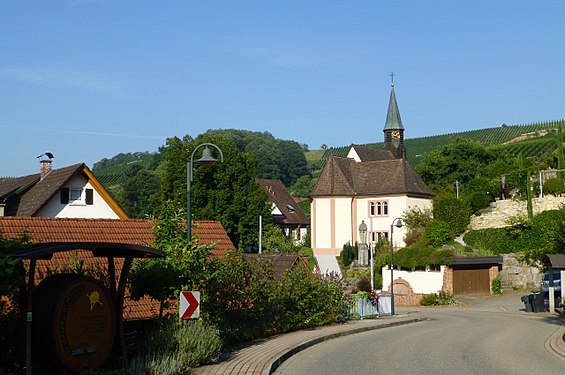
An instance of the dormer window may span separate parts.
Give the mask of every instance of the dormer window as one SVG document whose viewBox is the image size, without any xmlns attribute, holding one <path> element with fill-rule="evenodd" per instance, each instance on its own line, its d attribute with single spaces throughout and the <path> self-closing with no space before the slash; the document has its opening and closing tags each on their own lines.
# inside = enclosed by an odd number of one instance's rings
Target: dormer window
<svg viewBox="0 0 565 375">
<path fill-rule="evenodd" d="M 93 205 L 93 189 L 69 188 L 62 188 L 61 191 L 61 204 L 82 205 Z"/>
</svg>

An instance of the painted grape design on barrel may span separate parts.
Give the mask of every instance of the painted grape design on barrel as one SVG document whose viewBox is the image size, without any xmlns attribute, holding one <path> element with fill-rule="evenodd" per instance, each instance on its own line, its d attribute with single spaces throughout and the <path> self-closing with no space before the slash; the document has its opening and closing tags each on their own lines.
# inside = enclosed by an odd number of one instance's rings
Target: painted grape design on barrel
<svg viewBox="0 0 565 375">
<path fill-rule="evenodd" d="M 89 277 L 78 275 L 63 274 L 48 277 L 36 288 L 33 315 L 34 337 L 34 350 L 41 360 L 41 367 L 63 367 L 75 373 L 85 369 L 100 367 L 107 361 L 112 350 L 116 329 L 116 321 L 114 305 L 106 288 L 98 281 Z"/>
</svg>

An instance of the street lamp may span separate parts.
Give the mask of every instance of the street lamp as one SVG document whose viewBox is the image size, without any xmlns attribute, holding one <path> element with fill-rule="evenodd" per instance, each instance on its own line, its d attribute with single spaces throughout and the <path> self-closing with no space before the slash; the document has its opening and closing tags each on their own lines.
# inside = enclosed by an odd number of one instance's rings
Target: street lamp
<svg viewBox="0 0 565 375">
<path fill-rule="evenodd" d="M 398 218 L 394 219 L 391 225 L 390 238 L 390 269 L 391 281 L 390 285 L 391 291 L 391 315 L 395 315 L 394 300 L 394 291 L 393 284 L 394 280 L 393 273 L 393 235 L 394 227 L 400 228 L 404 226 L 403 221 L 402 223 L 402 218 Z"/>
<path fill-rule="evenodd" d="M 193 180 L 193 162 L 194 156 L 197 150 L 202 147 L 206 147 L 205 148 L 202 153 L 202 157 L 196 161 L 198 163 L 204 166 L 210 166 L 216 163 L 218 160 L 213 157 L 211 151 L 208 146 L 210 146 L 216 149 L 220 155 L 220 162 L 224 162 L 223 153 L 219 147 L 212 143 L 204 143 L 197 146 L 193 151 L 191 155 L 190 162 L 191 163 L 187 163 L 187 234 L 188 246 L 190 246 L 191 240 L 191 184 Z"/>
</svg>

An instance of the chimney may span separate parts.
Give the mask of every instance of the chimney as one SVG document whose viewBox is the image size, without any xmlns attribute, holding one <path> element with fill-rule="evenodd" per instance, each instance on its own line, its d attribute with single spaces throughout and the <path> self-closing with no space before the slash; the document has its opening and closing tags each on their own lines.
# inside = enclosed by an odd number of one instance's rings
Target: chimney
<svg viewBox="0 0 565 375">
<path fill-rule="evenodd" d="M 42 180 L 51 172 L 52 166 L 52 160 L 40 160 L 40 180 Z"/>
<path fill-rule="evenodd" d="M 0 217 L 6 216 L 5 215 L 5 209 L 6 203 L 5 205 L 6 199 L 7 198 L 0 197 Z"/>
</svg>

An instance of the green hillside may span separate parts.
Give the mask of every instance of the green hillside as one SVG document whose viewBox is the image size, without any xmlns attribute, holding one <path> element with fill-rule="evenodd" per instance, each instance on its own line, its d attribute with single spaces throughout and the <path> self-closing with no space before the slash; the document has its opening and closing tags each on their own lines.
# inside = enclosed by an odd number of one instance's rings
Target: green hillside
<svg viewBox="0 0 565 375">
<path fill-rule="evenodd" d="M 490 128 L 425 137 L 405 139 L 408 161 L 413 165 L 418 164 L 422 156 L 431 151 L 451 143 L 455 138 L 465 138 L 478 141 L 485 145 L 506 145 L 509 152 L 516 155 L 521 152 L 527 157 L 532 156 L 543 158 L 555 150 L 556 146 L 555 137 L 559 123 L 565 126 L 565 120 L 558 120 L 522 125 L 505 125 L 495 128 Z M 350 145 L 333 147 L 333 155 L 344 157 Z M 327 148 L 321 158 L 319 168 L 323 166 L 329 155 L 331 149 Z M 383 142 L 366 144 L 364 145 L 383 148 Z M 314 162 L 310 157 L 309 162 Z"/>
</svg>

